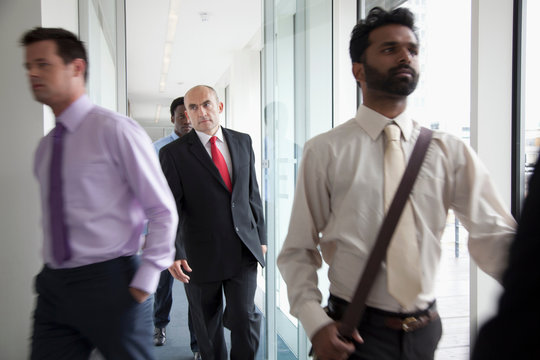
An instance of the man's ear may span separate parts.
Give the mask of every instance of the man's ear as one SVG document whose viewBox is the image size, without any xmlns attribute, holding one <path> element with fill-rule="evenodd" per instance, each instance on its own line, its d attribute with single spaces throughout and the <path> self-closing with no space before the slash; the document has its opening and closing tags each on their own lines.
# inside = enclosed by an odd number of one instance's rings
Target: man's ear
<svg viewBox="0 0 540 360">
<path fill-rule="evenodd" d="M 77 76 L 79 75 L 83 77 L 84 79 L 84 76 L 86 68 L 86 63 L 83 59 L 79 58 L 77 58 L 73 60 L 72 63 L 74 66 L 73 70 L 74 68 L 75 73 Z"/>
<path fill-rule="evenodd" d="M 352 64 L 352 71 L 353 75 L 357 82 L 363 82 L 365 79 L 365 75 L 364 66 L 362 63 L 354 62 Z"/>
</svg>

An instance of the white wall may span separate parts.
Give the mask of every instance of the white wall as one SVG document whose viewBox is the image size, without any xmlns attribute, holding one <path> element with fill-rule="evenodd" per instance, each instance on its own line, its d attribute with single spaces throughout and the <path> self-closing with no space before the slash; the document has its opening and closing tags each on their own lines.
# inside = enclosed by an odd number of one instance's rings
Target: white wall
<svg viewBox="0 0 540 360">
<path fill-rule="evenodd" d="M 352 67 L 349 52 L 350 35 L 352 30 L 356 23 L 356 0 L 341 0 L 333 2 L 333 13 L 334 19 L 333 40 L 334 48 L 333 52 L 334 100 L 334 126 L 341 124 L 354 117 L 357 109 L 357 86 L 352 71 Z"/>
<path fill-rule="evenodd" d="M 2 229 L 2 239 L 0 243 L 0 316 L 2 326 L 0 328 L 0 359 L 27 359 L 29 354 L 31 319 L 34 305 L 33 278 L 42 266 L 41 253 L 40 207 L 37 183 L 32 172 L 34 149 L 47 127 L 44 122 L 44 107 L 33 100 L 23 67 L 23 49 L 18 44 L 21 35 L 27 30 L 43 24 L 73 28 L 73 19 L 77 19 L 76 2 L 62 2 L 62 18 L 54 16 L 54 11 L 42 11 L 41 0 L 1 0 L 0 5 L 0 47 L 2 55 L 2 67 L 0 67 L 0 104 L 3 119 L 0 134 L 0 229 Z M 61 6 L 59 1 L 46 1 L 47 9 L 51 6 Z"/>
<path fill-rule="evenodd" d="M 471 143 L 492 175 L 496 186 L 509 208 L 511 193 L 511 111 L 512 89 L 512 26 L 513 0 L 472 0 L 472 19 L 471 114 Z M 473 343 L 477 328 L 495 311 L 501 287 L 475 266 L 471 266 L 470 284 L 471 288 L 471 343 Z"/>
<path fill-rule="evenodd" d="M 260 171 L 261 169 L 261 125 L 262 121 L 261 116 L 261 94 L 260 52 L 255 49 L 245 49 L 236 53 L 232 64 L 228 73 L 224 75 L 217 85 L 216 90 L 220 91 L 220 100 L 224 102 L 223 90 L 225 86 L 229 85 L 229 109 L 225 109 L 224 113 L 227 111 L 230 117 L 227 127 L 250 135 L 252 139 L 255 156 L 255 165 L 260 191 L 261 183 Z M 224 120 L 224 114 L 222 114 L 222 124 Z"/>
<path fill-rule="evenodd" d="M 23 67 L 23 49 L 17 44 L 24 31 L 41 24 L 40 1 L 1 0 L 0 5 L 0 47 L 2 55 L 2 65 L 0 69 L 0 104 L 3 119 L 0 134 L 0 193 L 0 228 L 2 232 L 0 244 L 0 316 L 2 326 L 0 328 L 0 359 L 26 359 L 28 355 L 32 310 L 34 305 L 33 278 L 41 266 L 39 254 L 41 239 L 40 230 L 38 225 L 40 213 L 37 185 L 32 173 L 33 152 L 39 139 L 43 133 L 43 107 L 34 101 L 31 96 Z"/>
</svg>

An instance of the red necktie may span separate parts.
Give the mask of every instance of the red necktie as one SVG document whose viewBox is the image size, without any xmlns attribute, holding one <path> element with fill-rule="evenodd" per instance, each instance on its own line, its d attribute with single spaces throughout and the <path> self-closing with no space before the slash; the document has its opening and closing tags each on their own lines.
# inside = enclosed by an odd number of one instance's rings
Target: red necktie
<svg viewBox="0 0 540 360">
<path fill-rule="evenodd" d="M 212 159 L 223 179 L 229 191 L 232 191 L 232 185 L 229 173 L 226 162 L 222 154 L 219 150 L 216 144 L 217 137 L 213 135 L 210 139 L 211 145 L 211 153 Z"/>
<path fill-rule="evenodd" d="M 64 219 L 63 192 L 62 188 L 61 167 L 63 148 L 63 136 L 65 129 L 64 124 L 58 123 L 52 133 L 53 139 L 53 147 L 50 168 L 49 197 L 49 207 L 51 226 L 51 236 L 53 256 L 58 265 L 71 258 L 71 253 L 68 241 L 67 231 Z"/>
</svg>

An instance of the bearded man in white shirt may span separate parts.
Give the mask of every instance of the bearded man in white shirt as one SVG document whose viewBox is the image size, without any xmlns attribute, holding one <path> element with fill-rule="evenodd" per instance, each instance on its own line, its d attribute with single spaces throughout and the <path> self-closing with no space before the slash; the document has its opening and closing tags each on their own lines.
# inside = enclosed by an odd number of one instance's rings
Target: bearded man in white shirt
<svg viewBox="0 0 540 360">
<path fill-rule="evenodd" d="M 354 343 L 345 341 L 338 335 L 337 322 L 352 297 L 385 215 L 384 185 L 385 181 L 384 159 L 387 142 L 385 127 L 390 124 L 399 127 L 401 149 L 407 161 L 419 135 L 420 125 L 406 113 L 407 97 L 415 90 L 418 80 L 418 38 L 415 32 L 413 14 L 407 9 L 401 8 L 388 12 L 375 7 L 353 30 L 350 45 L 353 73 L 362 90 L 363 102 L 354 118 L 324 134 L 317 136 L 306 143 L 301 164 L 288 234 L 277 263 L 283 277 L 287 283 L 291 314 L 299 319 L 311 340 L 318 359 L 373 359 L 382 360 L 405 359 L 423 360 L 432 359 L 442 333 L 441 322 L 436 310 L 434 283 L 440 259 L 440 239 L 445 227 L 448 210 L 452 209 L 469 232 L 469 252 L 481 269 L 499 281 L 506 266 L 508 249 L 515 230 L 515 222 L 498 195 L 487 171 L 473 151 L 457 137 L 436 131 L 408 200 L 412 215 L 413 231 L 406 241 L 418 243 L 419 290 L 410 303 L 404 304 L 387 285 L 388 276 L 386 260 L 382 265 L 367 299 L 365 313 L 353 337 Z M 324 259 L 329 265 L 330 294 L 329 305 L 334 311 L 330 317 L 321 306 L 322 295 L 317 286 L 317 271 Z M 421 320 L 412 332 L 401 326 L 410 317 Z"/>
</svg>

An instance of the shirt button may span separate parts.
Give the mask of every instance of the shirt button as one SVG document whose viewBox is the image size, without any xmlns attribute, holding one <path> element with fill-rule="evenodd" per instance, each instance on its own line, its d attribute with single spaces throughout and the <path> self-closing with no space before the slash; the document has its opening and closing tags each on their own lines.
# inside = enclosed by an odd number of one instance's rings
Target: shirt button
<svg viewBox="0 0 540 360">
<path fill-rule="evenodd" d="M 235 205 L 235 202 L 232 202 L 232 206 L 234 209 Z"/>
<path fill-rule="evenodd" d="M 239 232 L 239 228 L 237 227 L 235 227 L 236 231 Z"/>
</svg>

